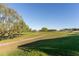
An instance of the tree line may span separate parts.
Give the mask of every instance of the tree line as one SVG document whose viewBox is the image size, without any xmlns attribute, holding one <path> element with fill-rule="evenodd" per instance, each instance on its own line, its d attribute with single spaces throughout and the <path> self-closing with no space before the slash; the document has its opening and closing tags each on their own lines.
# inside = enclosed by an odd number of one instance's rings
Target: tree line
<svg viewBox="0 0 79 59">
<path fill-rule="evenodd" d="M 31 30 L 31 32 L 50 32 L 61 31 L 67 31 L 71 32 L 75 31 L 79 31 L 79 28 L 64 28 L 59 30 L 55 29 L 50 29 L 46 27 L 42 27 L 41 29 L 37 31 L 38 30 Z"/>
</svg>

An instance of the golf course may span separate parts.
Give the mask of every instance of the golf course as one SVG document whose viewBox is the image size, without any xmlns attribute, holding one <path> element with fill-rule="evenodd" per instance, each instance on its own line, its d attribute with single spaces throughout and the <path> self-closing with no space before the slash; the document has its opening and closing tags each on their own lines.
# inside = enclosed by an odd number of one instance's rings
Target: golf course
<svg viewBox="0 0 79 59">
<path fill-rule="evenodd" d="M 47 56 L 58 55 L 56 56 L 65 55 L 79 55 L 78 53 L 79 49 L 78 47 L 79 43 L 78 44 L 79 38 L 79 37 L 78 33 L 70 32 L 72 33 L 68 32 L 30 32 L 28 33 L 23 35 L 19 37 L 17 37 L 13 39 L 4 40 L 0 41 L 0 55 L 5 56 Z"/>
<path fill-rule="evenodd" d="M 60 4 L 54 3 L 56 4 L 50 3 L 51 4 L 47 3 L 39 3 L 35 4 L 34 2 L 34 4 L 30 3 L 14 3 L 8 4 L 10 3 L 5 4 L 1 3 L 3 4 L 0 4 L 0 56 L 79 56 L 79 4 L 64 4 L 58 3 Z"/>
</svg>

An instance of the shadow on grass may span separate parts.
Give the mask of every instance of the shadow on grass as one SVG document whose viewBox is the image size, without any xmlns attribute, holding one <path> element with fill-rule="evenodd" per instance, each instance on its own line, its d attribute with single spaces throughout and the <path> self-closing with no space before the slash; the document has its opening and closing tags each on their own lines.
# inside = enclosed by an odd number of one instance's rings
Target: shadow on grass
<svg viewBox="0 0 79 59">
<path fill-rule="evenodd" d="M 26 49 L 28 48 L 31 49 L 33 49 L 44 52 L 45 53 L 46 53 L 51 56 L 51 55 L 60 56 L 75 56 L 79 55 L 79 35 L 75 35 L 73 36 L 63 37 L 59 38 L 55 38 L 43 40 L 38 41 L 27 44 L 17 47 L 25 51 L 29 51 L 28 52 L 30 51 Z"/>
<path fill-rule="evenodd" d="M 16 37 L 18 37 L 24 34 L 13 34 L 13 35 L 1 36 L 0 35 L 0 40 L 12 39 Z"/>
</svg>

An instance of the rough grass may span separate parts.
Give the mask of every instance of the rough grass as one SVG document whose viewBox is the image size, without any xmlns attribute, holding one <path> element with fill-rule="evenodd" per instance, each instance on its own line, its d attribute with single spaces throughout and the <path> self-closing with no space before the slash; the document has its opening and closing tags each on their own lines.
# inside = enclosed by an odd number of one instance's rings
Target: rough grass
<svg viewBox="0 0 79 59">
<path fill-rule="evenodd" d="M 8 54 L 8 56 L 47 56 L 49 55 L 36 49 L 30 49 L 28 48 L 24 50 L 19 49 L 12 53 Z M 26 50 L 26 51 L 25 52 L 25 50 Z"/>
<path fill-rule="evenodd" d="M 5 56 L 8 55 L 10 52 L 14 52 L 15 50 L 17 50 L 18 45 L 21 45 L 25 43 L 29 43 L 30 42 L 30 40 L 27 41 L 28 38 L 33 38 L 40 35 L 43 35 L 43 33 L 37 33 L 37 32 L 33 33 L 33 32 L 29 32 L 21 36 L 18 37 L 16 37 L 12 39 L 7 39 L 0 41 L 0 55 L 5 55 Z M 11 43 L 9 45 L 6 45 L 6 46 L 1 46 L 1 44 Z M 32 41 L 32 40 L 31 40 Z M 12 43 L 12 44 L 11 44 Z"/>
</svg>

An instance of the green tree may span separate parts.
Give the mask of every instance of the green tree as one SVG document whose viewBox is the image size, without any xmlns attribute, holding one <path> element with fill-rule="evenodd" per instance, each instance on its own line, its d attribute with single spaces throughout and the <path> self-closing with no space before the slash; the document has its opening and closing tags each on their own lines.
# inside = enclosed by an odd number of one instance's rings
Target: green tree
<svg viewBox="0 0 79 59">
<path fill-rule="evenodd" d="M 20 33 L 25 32 L 29 31 L 29 26 L 26 24 L 25 23 L 20 15 L 13 9 L 9 8 L 6 6 L 2 4 L 0 4 L 0 32 L 1 36 L 5 36 L 3 35 L 8 34 L 8 36 L 11 36 L 15 34 L 22 34 Z"/>
<path fill-rule="evenodd" d="M 48 28 L 44 27 L 43 28 L 42 27 L 40 31 L 43 32 L 47 32 L 48 30 Z"/>
</svg>

